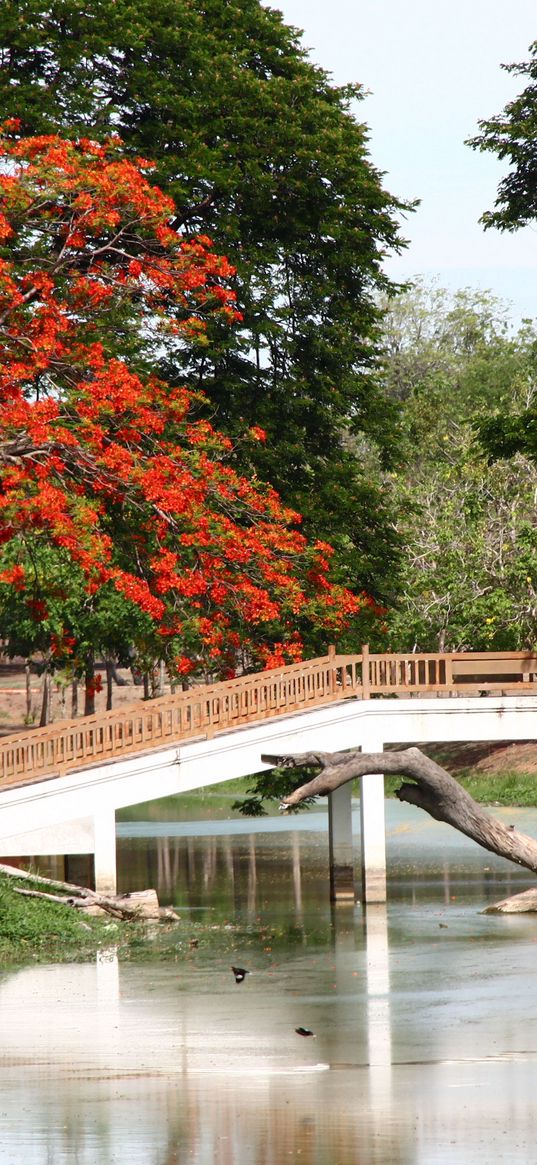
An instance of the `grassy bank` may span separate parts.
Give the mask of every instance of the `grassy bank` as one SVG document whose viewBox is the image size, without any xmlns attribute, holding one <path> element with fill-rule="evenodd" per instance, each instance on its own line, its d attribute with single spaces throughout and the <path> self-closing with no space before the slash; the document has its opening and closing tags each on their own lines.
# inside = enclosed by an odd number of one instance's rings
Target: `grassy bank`
<svg viewBox="0 0 537 1165">
<path fill-rule="evenodd" d="M 516 806 L 537 806 L 537 774 L 520 772 L 504 772 L 500 774 L 489 774 L 473 771 L 467 771 L 456 775 L 457 779 L 476 801 L 491 805 Z"/>
<path fill-rule="evenodd" d="M 122 960 L 143 959 L 156 956 L 177 959 L 186 958 L 193 948 L 210 949 L 223 941 L 230 946 L 234 939 L 233 926 L 204 925 L 187 918 L 173 924 L 124 921 L 117 921 L 110 917 L 84 917 L 74 908 L 42 899 L 26 897 L 18 894 L 15 889 L 18 884 L 28 890 L 28 882 L 0 873 L 0 967 L 24 967 L 31 963 L 85 962 L 93 960 L 99 951 L 112 949 Z M 39 889 L 39 882 L 32 883 L 32 889 Z M 50 892 L 50 886 L 42 886 L 45 891 Z"/>
<path fill-rule="evenodd" d="M 17 879 L 0 873 L 0 967 L 13 970 L 37 963 L 86 962 L 94 960 L 99 950 L 115 952 L 122 961 L 133 960 L 137 962 L 158 959 L 178 963 L 186 961 L 201 965 L 216 958 L 230 962 L 237 961 L 237 952 L 255 951 L 257 959 L 265 957 L 267 964 L 272 960 L 274 945 L 304 942 L 302 927 L 293 925 L 263 925 L 259 923 L 231 922 L 227 919 L 195 920 L 187 915 L 174 924 L 118 922 L 112 919 L 83 917 L 71 907 L 41 899 L 27 898 L 16 893 Z M 310 937 L 316 933 L 314 924 L 309 931 Z M 323 930 L 324 922 L 320 919 L 319 932 Z"/>
<path fill-rule="evenodd" d="M 40 899 L 27 898 L 16 893 L 17 880 L 0 873 L 0 963 L 6 963 L 34 961 L 82 960 L 94 954 L 99 948 L 117 942 L 122 936 L 121 926 L 112 920 L 90 917 L 82 919 L 76 910 L 71 907 Z M 26 881 L 23 888 L 29 888 Z"/>
<path fill-rule="evenodd" d="M 518 806 L 537 806 L 537 775 L 533 773 L 511 772 L 489 774 L 472 770 L 452 774 L 469 793 L 475 801 L 485 805 Z M 394 795 L 401 782 L 401 778 L 387 776 L 385 784 L 386 795 L 390 797 Z"/>
</svg>

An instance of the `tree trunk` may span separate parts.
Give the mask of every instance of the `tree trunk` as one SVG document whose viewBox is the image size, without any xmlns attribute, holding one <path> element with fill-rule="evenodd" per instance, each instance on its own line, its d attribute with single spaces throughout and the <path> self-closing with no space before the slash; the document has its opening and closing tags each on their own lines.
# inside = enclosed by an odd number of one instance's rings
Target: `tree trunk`
<svg viewBox="0 0 537 1165">
<path fill-rule="evenodd" d="M 56 679 L 56 692 L 59 698 L 60 710 L 60 719 L 66 719 L 66 682 L 64 677 L 60 676 L 60 680 Z"/>
<path fill-rule="evenodd" d="M 498 821 L 477 804 L 450 774 L 416 748 L 403 750 L 369 754 L 356 751 L 332 754 L 320 752 L 286 756 L 265 755 L 261 759 L 278 767 L 308 766 L 320 769 L 318 774 L 283 799 L 281 806 L 283 810 L 296 806 L 309 797 L 328 794 L 344 783 L 367 774 L 394 774 L 411 778 L 413 784 L 403 782 L 395 794 L 401 801 L 421 807 L 434 818 L 449 824 L 489 851 L 537 873 L 537 841 Z"/>
<path fill-rule="evenodd" d="M 105 656 L 106 679 L 107 691 L 106 710 L 112 710 L 113 704 L 113 682 L 119 687 L 127 686 L 127 681 L 118 673 L 116 661 L 112 656 Z"/>
<path fill-rule="evenodd" d="M 124 921 L 140 921 L 144 920 L 165 921 L 179 921 L 179 916 L 170 908 L 160 908 L 156 891 L 150 890 L 119 896 L 105 896 L 94 894 L 91 898 L 51 894 L 43 891 L 14 887 L 15 892 L 21 895 L 39 898 L 70 906 L 92 916 L 107 914 Z"/>
<path fill-rule="evenodd" d="M 124 677 L 120 675 L 116 661 L 114 657 L 109 657 L 108 662 L 110 665 L 113 680 L 118 687 L 127 686 L 128 681 Z"/>
<path fill-rule="evenodd" d="M 113 662 L 107 658 L 105 659 L 106 677 L 106 691 L 107 695 L 106 700 L 106 711 L 112 710 L 113 704 Z"/>
<path fill-rule="evenodd" d="M 87 659 L 84 673 L 85 685 L 84 716 L 95 715 L 95 675 L 94 658 L 91 654 Z"/>
<path fill-rule="evenodd" d="M 77 718 L 78 714 L 78 679 L 73 679 L 71 686 L 71 718 Z"/>
<path fill-rule="evenodd" d="M 46 670 L 43 672 L 42 699 L 40 721 L 39 727 L 44 727 L 48 725 L 50 717 L 50 677 L 48 671 Z"/>
<path fill-rule="evenodd" d="M 26 700 L 26 714 L 25 723 L 30 724 L 33 722 L 32 691 L 31 690 L 31 670 L 29 662 L 25 663 L 25 678 Z"/>
</svg>

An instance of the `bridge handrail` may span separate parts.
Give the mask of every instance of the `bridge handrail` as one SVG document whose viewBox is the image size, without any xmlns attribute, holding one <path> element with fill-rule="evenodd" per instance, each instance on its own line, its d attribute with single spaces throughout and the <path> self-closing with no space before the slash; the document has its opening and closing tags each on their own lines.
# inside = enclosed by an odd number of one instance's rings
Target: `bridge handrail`
<svg viewBox="0 0 537 1165">
<path fill-rule="evenodd" d="M 200 685 L 184 691 L 145 702 L 139 701 L 102 714 L 57 722 L 46 727 L 4 737 L 0 741 L 0 782 L 4 785 L 27 779 L 33 780 L 157 747 L 166 747 L 194 737 L 209 737 L 220 731 L 332 701 L 341 697 L 336 684 L 335 655 L 332 651 L 328 656 L 208 685 Z M 361 656 L 342 657 L 359 665 Z"/>
<path fill-rule="evenodd" d="M 149 749 L 171 747 L 176 743 L 197 737 L 209 737 L 220 731 L 352 697 L 365 699 L 378 695 L 427 695 L 454 692 L 537 691 L 537 652 L 411 653 L 373 654 L 365 644 L 359 654 L 338 654 L 332 647 L 326 656 L 209 685 L 203 685 L 146 702 L 140 701 L 103 714 L 64 721 L 0 739 L 0 782 L 4 785 L 39 779 Z"/>
</svg>

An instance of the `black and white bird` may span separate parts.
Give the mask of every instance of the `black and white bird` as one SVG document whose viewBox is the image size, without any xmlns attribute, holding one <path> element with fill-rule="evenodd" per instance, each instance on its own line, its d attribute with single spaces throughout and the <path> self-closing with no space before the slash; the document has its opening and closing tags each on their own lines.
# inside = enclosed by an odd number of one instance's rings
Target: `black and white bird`
<svg viewBox="0 0 537 1165">
<path fill-rule="evenodd" d="M 236 984 L 239 984 L 243 982 L 247 974 L 251 973 L 246 969 L 240 967 L 232 966 L 231 969 L 234 975 Z"/>
<path fill-rule="evenodd" d="M 295 1032 L 301 1036 L 306 1037 L 315 1037 L 315 1033 L 311 1030 L 300 1026 L 295 1028 Z"/>
</svg>

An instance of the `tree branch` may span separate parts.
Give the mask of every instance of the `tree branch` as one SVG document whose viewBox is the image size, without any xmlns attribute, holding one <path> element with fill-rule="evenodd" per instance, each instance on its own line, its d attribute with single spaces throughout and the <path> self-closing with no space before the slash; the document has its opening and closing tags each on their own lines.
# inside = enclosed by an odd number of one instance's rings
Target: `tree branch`
<svg viewBox="0 0 537 1165">
<path fill-rule="evenodd" d="M 537 873 L 537 841 L 510 826 L 506 826 L 488 814 L 452 776 L 415 747 L 404 750 L 376 753 L 364 753 L 357 751 L 333 754 L 318 752 L 283 756 L 263 755 L 261 760 L 279 767 L 315 767 L 322 771 L 284 798 L 280 807 L 283 811 L 299 804 L 308 797 L 326 795 L 349 781 L 370 774 L 394 774 L 411 778 L 412 784 L 404 782 L 395 793 L 399 800 L 418 806 L 435 819 L 447 823 L 473 840 L 485 849 Z"/>
<path fill-rule="evenodd" d="M 92 913 L 106 913 L 123 920 L 156 919 L 166 922 L 180 919 L 173 909 L 160 907 L 156 893 L 153 889 L 118 895 L 103 895 L 86 887 L 49 878 L 4 864 L 0 864 L 0 873 L 18 880 L 25 880 L 50 887 L 51 889 L 68 891 L 68 896 L 50 893 L 42 890 L 32 890 L 14 886 L 16 892 L 25 896 L 42 898 Z"/>
</svg>

